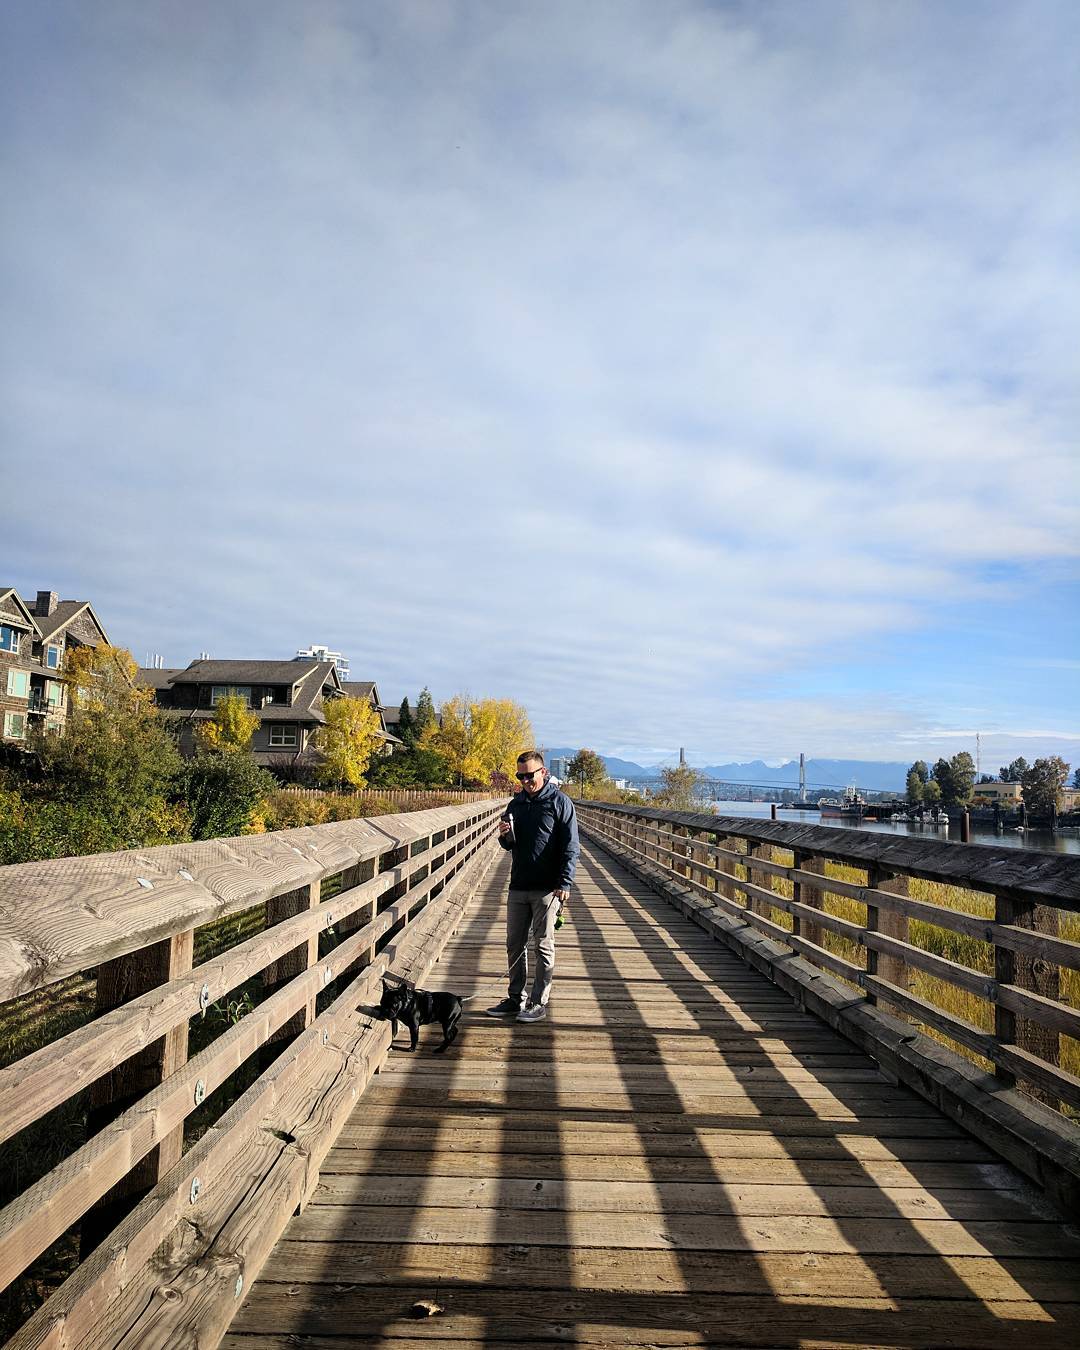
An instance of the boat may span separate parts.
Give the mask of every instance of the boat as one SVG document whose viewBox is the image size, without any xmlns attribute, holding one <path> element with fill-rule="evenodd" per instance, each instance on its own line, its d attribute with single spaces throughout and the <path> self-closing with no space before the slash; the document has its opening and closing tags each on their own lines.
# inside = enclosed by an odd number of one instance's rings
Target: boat
<svg viewBox="0 0 1080 1350">
<path fill-rule="evenodd" d="M 818 804 L 822 817 L 853 819 L 857 820 L 862 818 L 865 813 L 867 803 L 859 794 L 852 784 L 845 789 L 841 799 L 820 797 Z"/>
</svg>

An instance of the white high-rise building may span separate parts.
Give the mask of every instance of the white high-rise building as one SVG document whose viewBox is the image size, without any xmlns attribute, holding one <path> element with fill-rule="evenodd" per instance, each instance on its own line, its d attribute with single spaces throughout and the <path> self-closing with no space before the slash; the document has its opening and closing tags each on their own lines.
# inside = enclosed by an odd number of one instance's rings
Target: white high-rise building
<svg viewBox="0 0 1080 1350">
<path fill-rule="evenodd" d="M 350 671 L 348 658 L 338 652 L 331 651 L 327 646 L 314 644 L 308 649 L 298 651 L 294 659 L 299 660 L 333 661 L 336 667 L 339 679 L 346 681 L 350 679 Z"/>
</svg>

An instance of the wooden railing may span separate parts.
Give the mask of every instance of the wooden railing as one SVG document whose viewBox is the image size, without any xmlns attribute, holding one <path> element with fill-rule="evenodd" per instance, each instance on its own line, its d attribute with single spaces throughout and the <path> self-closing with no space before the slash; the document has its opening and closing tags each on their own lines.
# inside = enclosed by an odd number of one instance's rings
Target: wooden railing
<svg viewBox="0 0 1080 1350">
<path fill-rule="evenodd" d="M 10 1341 L 11 1350 L 82 1345 L 214 1346 L 291 1214 L 313 1193 L 321 1160 L 390 1043 L 389 1025 L 366 1014 L 385 970 L 420 979 L 438 956 L 483 871 L 497 854 L 493 825 L 506 802 L 490 798 L 465 805 L 216 841 L 0 868 L 0 1002 L 7 1004 L 70 978 L 96 972 L 96 1017 L 0 1071 L 0 1141 L 23 1141 L 43 1152 L 51 1146 L 48 1117 L 78 1096 L 86 1115 L 85 1140 L 0 1211 L 0 1270 L 5 1288 L 47 1250 L 81 1243 L 83 1262 Z M 195 942 L 259 908 L 255 934 L 194 966 Z M 226 1009 L 220 1033 L 189 1059 L 189 1034 L 211 1010 Z M 226 1109 L 192 1140 L 191 1120 L 223 1085 Z"/>
<path fill-rule="evenodd" d="M 1080 1107 L 1080 960 L 1080 857 L 1016 849 L 960 845 L 872 832 L 578 802 L 582 830 L 653 880 L 667 881 L 681 907 L 810 1007 L 892 1067 L 892 1071 L 983 1136 L 1069 1203 L 1080 1203 L 1080 1132 L 1070 1118 Z M 917 1033 L 927 1027 L 944 1045 Z"/>
<path fill-rule="evenodd" d="M 436 798 L 439 805 L 461 804 L 491 799 L 491 791 L 478 792 L 452 788 L 412 789 L 395 788 L 391 789 L 367 788 L 339 794 L 316 788 L 310 788 L 294 785 L 285 785 L 281 791 L 307 798 L 322 798 L 328 796 L 345 795 L 358 804 L 390 802 L 405 809 L 430 806 Z"/>
</svg>

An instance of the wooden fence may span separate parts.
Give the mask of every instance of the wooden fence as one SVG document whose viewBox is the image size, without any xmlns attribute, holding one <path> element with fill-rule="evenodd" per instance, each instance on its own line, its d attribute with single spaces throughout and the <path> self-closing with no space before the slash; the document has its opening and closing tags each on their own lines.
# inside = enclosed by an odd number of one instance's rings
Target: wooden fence
<svg viewBox="0 0 1080 1350">
<path fill-rule="evenodd" d="M 319 798 L 344 795 L 361 806 L 368 802 L 375 803 L 391 802 L 404 810 L 430 807 L 434 798 L 441 805 L 465 804 L 470 802 L 491 800 L 492 791 L 476 792 L 454 789 L 362 789 L 342 794 L 330 792 L 322 789 L 308 788 L 287 784 L 279 790 L 307 798 Z"/>
<path fill-rule="evenodd" d="M 1080 1113 L 1080 1076 L 1062 1063 L 1080 1064 L 1080 857 L 990 846 L 969 846 L 861 831 L 578 802 L 583 831 L 673 894 L 681 908 L 901 1076 L 1071 1205 L 1080 1204 L 1080 1132 L 1069 1117 Z M 914 1028 L 923 1026 L 967 1055 L 963 1060 Z M 984 1025 L 947 1005 L 967 1002 Z M 960 907 L 942 903 L 938 887 L 960 888 L 948 894 Z M 826 875 L 831 871 L 855 869 L 855 880 Z M 928 995 L 926 990 L 951 991 L 955 998 Z"/>
<path fill-rule="evenodd" d="M 34 1347 L 215 1345 L 291 1214 L 311 1196 L 322 1160 L 362 1089 L 388 1052 L 390 1027 L 366 1014 L 386 969 L 420 979 L 436 958 L 496 849 L 493 826 L 505 802 L 489 798 L 463 805 L 203 843 L 26 864 L 0 869 L 0 1001 L 12 1000 L 79 972 L 97 971 L 97 1016 L 86 1025 L 0 1071 L 0 1142 L 43 1129 L 43 1119 L 89 1088 L 87 1140 L 0 1211 L 0 1272 L 5 1287 L 53 1245 L 81 1233 L 82 1263 L 9 1342 L 10 1350 Z M 263 931 L 193 968 L 196 929 L 265 906 Z M 230 994 L 254 982 L 257 999 L 238 1000 L 217 1037 L 189 1059 L 189 1029 Z M 251 1081 L 196 1141 L 185 1141 L 185 1123 L 244 1066 Z"/>
</svg>

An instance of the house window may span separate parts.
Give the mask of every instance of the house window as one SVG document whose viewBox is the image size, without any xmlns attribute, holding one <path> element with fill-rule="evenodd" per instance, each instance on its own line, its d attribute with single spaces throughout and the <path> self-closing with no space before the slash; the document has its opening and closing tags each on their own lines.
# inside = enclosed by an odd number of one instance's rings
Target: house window
<svg viewBox="0 0 1080 1350">
<path fill-rule="evenodd" d="M 0 651 L 5 651 L 17 654 L 19 651 L 19 645 L 20 635 L 18 631 L 7 625 L 0 625 Z"/>
<path fill-rule="evenodd" d="M 298 729 L 295 725 L 285 724 L 276 724 L 269 727 L 269 743 L 271 747 L 297 747 L 297 733 Z"/>
<path fill-rule="evenodd" d="M 17 698 L 28 698 L 30 677 L 28 671 L 12 669 L 7 672 L 7 696 Z"/>
<path fill-rule="evenodd" d="M 215 707 L 219 700 L 228 696 L 236 696 L 242 699 L 246 707 L 251 708 L 251 686 L 230 686 L 216 685 L 211 687 L 211 705 Z"/>
<path fill-rule="evenodd" d="M 57 645 L 48 645 L 46 653 L 46 666 L 50 669 L 59 670 L 61 661 L 61 647 Z"/>
<path fill-rule="evenodd" d="M 26 728 L 26 715 L 19 713 L 9 713 L 4 713 L 4 737 L 10 739 L 25 740 Z"/>
<path fill-rule="evenodd" d="M 46 686 L 48 707 L 51 709 L 60 709 L 63 705 L 63 685 L 54 681 L 48 681 Z"/>
</svg>

